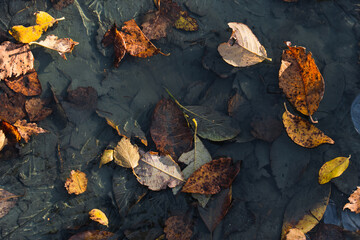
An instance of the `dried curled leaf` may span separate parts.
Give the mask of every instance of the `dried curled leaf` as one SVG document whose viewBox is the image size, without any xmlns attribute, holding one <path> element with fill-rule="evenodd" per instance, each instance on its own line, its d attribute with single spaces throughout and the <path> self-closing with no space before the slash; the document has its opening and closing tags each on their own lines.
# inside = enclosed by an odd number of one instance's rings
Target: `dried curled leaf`
<svg viewBox="0 0 360 240">
<path fill-rule="evenodd" d="M 182 189 L 182 192 L 192 193 L 209 194 L 215 194 L 220 192 L 221 188 L 229 188 L 236 176 L 240 170 L 240 162 L 233 164 L 231 158 L 219 158 L 213 160 L 210 162 L 205 164 L 195 171 L 187 180 L 185 184 Z"/>
<path fill-rule="evenodd" d="M 108 163 L 109 162 L 113 161 L 114 157 L 114 150 L 112 149 L 106 149 L 102 155 L 101 158 L 99 166 L 100 169 L 101 167 L 101 166 Z"/>
<path fill-rule="evenodd" d="M 2 150 L 7 143 L 7 139 L 4 132 L 1 130 L 0 131 L 0 151 Z"/>
<path fill-rule="evenodd" d="M 352 193 L 348 199 L 349 201 L 349 203 L 346 203 L 343 208 L 344 211 L 346 208 L 353 212 L 358 213 L 356 214 L 360 213 L 360 187 L 356 187 L 358 188 Z"/>
<path fill-rule="evenodd" d="M 138 166 L 138 164 L 140 157 L 139 150 L 137 146 L 136 145 L 132 145 L 129 139 L 124 137 L 118 142 L 118 143 L 114 150 L 114 162 L 119 165 L 126 168 L 134 168 Z"/>
<path fill-rule="evenodd" d="M 36 44 L 49 49 L 57 51 L 63 59 L 67 60 L 65 53 L 71 53 L 74 47 L 80 43 L 76 42 L 69 38 L 64 38 L 58 39 L 58 37 L 54 35 L 48 35 L 45 40 L 43 40 L 39 42 L 30 42 L 29 45 Z"/>
<path fill-rule="evenodd" d="M 41 94 L 42 93 L 42 89 L 41 84 L 38 78 L 37 72 L 33 69 L 31 70 L 30 70 L 25 74 L 18 77 L 5 79 L 5 83 L 8 87 L 14 91 L 14 92 L 23 94 L 25 96 L 36 96 Z"/>
<path fill-rule="evenodd" d="M 319 173 L 319 184 L 324 184 L 328 182 L 332 179 L 338 177 L 346 170 L 349 165 L 349 159 L 351 158 L 351 154 L 349 157 L 338 157 L 331 160 L 327 162 L 320 168 Z"/>
<path fill-rule="evenodd" d="M 36 123 L 27 123 L 27 121 L 25 120 L 17 120 L 14 124 L 15 128 L 16 126 L 21 136 L 24 140 L 26 142 L 28 142 L 30 140 L 30 136 L 35 134 L 46 133 L 47 131 L 42 128 L 38 127 Z"/>
<path fill-rule="evenodd" d="M 253 65 L 261 62 L 266 59 L 270 61 L 272 60 L 268 57 L 265 49 L 260 43 L 257 38 L 252 32 L 250 28 L 246 25 L 242 23 L 231 22 L 227 24 L 231 27 L 233 31 L 229 40 L 225 43 L 221 43 L 218 47 L 218 51 L 224 60 L 224 61 L 233 66 L 238 67 L 245 67 Z"/>
<path fill-rule="evenodd" d="M 2 130 L 6 137 L 7 138 L 7 142 L 12 144 L 15 143 L 19 142 L 21 140 L 21 136 L 17 128 L 9 123 L 3 120 L 1 120 L 0 123 L 0 130 Z"/>
<path fill-rule="evenodd" d="M 108 227 L 108 222 L 109 224 L 107 216 L 100 210 L 98 209 L 92 209 L 89 213 L 90 219 L 92 219 L 92 220 L 97 222 L 103 225 Z"/>
<path fill-rule="evenodd" d="M 12 43 L 8 41 L 4 41 L 6 42 L 1 43 L 0 48 L 0 81 L 7 78 L 16 77 L 25 74 L 34 68 L 34 58 L 29 46 L 30 45 L 24 44 L 18 44 Z"/>
<path fill-rule="evenodd" d="M 292 105 L 300 112 L 305 115 L 310 116 L 313 123 L 311 116 L 318 109 L 320 101 L 323 97 L 325 88 L 324 80 L 316 65 L 315 61 L 312 57 L 311 51 L 306 53 L 306 49 L 303 47 L 291 46 L 291 42 L 286 42 L 289 49 L 283 50 L 281 65 L 279 72 L 279 85 Z"/>
<path fill-rule="evenodd" d="M 334 144 L 334 140 L 327 136 L 320 130 L 312 124 L 298 116 L 293 115 L 286 109 L 282 116 L 284 125 L 287 133 L 290 138 L 297 144 L 303 147 L 309 148 L 313 148 L 318 146 L 324 143 Z"/>
<path fill-rule="evenodd" d="M 113 44 L 114 48 L 115 56 L 114 63 L 115 67 L 118 67 L 120 62 L 123 58 L 125 55 L 126 51 L 126 47 L 125 42 L 120 31 L 117 30 L 117 24 L 116 26 L 115 22 L 111 29 L 108 30 L 104 35 L 102 40 L 102 44 L 106 47 L 110 45 L 111 44 Z"/>
<path fill-rule="evenodd" d="M 0 218 L 4 217 L 15 205 L 19 196 L 13 194 L 5 190 L 0 188 Z"/>
<path fill-rule="evenodd" d="M 67 178 L 67 180 L 65 183 L 65 187 L 67 190 L 69 194 L 75 193 L 74 194 L 78 195 L 86 191 L 88 181 L 86 177 L 86 174 L 78 170 L 72 170 L 70 174 L 70 178 Z"/>
</svg>

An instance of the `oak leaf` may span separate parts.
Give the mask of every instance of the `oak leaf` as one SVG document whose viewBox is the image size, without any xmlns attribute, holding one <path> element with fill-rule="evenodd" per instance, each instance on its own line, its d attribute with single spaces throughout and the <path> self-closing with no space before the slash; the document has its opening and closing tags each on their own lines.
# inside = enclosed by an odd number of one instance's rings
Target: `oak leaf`
<svg viewBox="0 0 360 240">
<path fill-rule="evenodd" d="M 69 194 L 75 193 L 74 194 L 78 195 L 86 191 L 88 181 L 86 177 L 86 174 L 78 170 L 72 170 L 70 174 L 70 178 L 67 178 L 67 180 L 65 183 L 65 187 L 67 190 Z"/>
<path fill-rule="evenodd" d="M 14 124 L 15 128 L 16 126 L 21 136 L 24 140 L 26 142 L 28 142 L 30 140 L 30 136 L 35 134 L 36 135 L 42 133 L 46 133 L 47 131 L 42 128 L 38 127 L 36 123 L 27 123 L 27 121 L 25 120 L 17 120 Z"/>
<path fill-rule="evenodd" d="M 21 197 L 19 196 L 18 196 L 5 190 L 0 188 L 0 218 L 4 217 L 15 205 L 17 201 L 17 198 Z"/>
<path fill-rule="evenodd" d="M 168 187 L 172 188 L 178 185 L 184 181 L 184 179 L 179 166 L 177 164 L 169 155 L 163 156 L 158 156 L 151 152 L 147 152 L 145 153 L 141 153 L 141 157 L 138 166 L 133 170 L 137 176 L 137 180 L 142 184 L 148 186 L 149 190 L 157 191 Z"/>
<path fill-rule="evenodd" d="M 165 225 L 164 232 L 166 236 L 166 239 L 171 240 L 190 240 L 192 236 L 193 232 L 193 222 L 189 219 L 187 215 L 178 215 L 176 216 L 172 216 L 168 218 L 165 222 Z"/>
<path fill-rule="evenodd" d="M 215 159 L 210 162 L 203 165 L 192 174 L 187 180 L 185 184 L 182 189 L 182 192 L 192 193 L 209 194 L 215 194 L 219 192 L 223 188 L 229 188 L 240 170 L 240 162 L 233 164 L 231 158 L 222 157 Z"/>
<path fill-rule="evenodd" d="M 138 146 L 131 144 L 130 139 L 123 137 L 118 143 L 114 150 L 114 155 L 113 153 L 114 161 L 115 163 L 123 167 L 128 168 L 134 168 L 138 166 L 138 164 L 140 157 Z"/>
<path fill-rule="evenodd" d="M 42 93 L 42 89 L 41 84 L 38 78 L 37 72 L 34 69 L 30 70 L 25 74 L 17 77 L 9 78 L 5 79 L 5 83 L 8 87 L 14 91 L 14 92 L 23 94 L 25 96 L 36 96 L 41 94 Z"/>
<path fill-rule="evenodd" d="M 26 100 L 25 105 L 25 109 L 30 121 L 40 121 L 44 119 L 52 113 L 52 109 L 45 107 L 45 101 L 39 98 L 32 98 L 28 100 Z"/>
<path fill-rule="evenodd" d="M 114 22 L 114 24 L 111 29 L 108 30 L 104 35 L 102 40 L 102 44 L 106 47 L 107 47 L 111 44 L 113 44 L 115 55 L 114 63 L 115 67 L 118 67 L 121 60 L 122 60 L 126 53 L 126 49 L 125 42 L 120 31 L 117 30 L 117 26 Z"/>
<path fill-rule="evenodd" d="M 324 184 L 328 182 L 332 179 L 338 177 L 346 170 L 349 165 L 349 159 L 351 158 L 351 154 L 349 157 L 338 157 L 331 160 L 327 162 L 320 168 L 319 173 L 319 184 Z"/>
<path fill-rule="evenodd" d="M 218 47 L 218 51 L 224 60 L 224 61 L 233 66 L 238 67 L 245 67 L 253 65 L 261 62 L 266 59 L 270 61 L 272 60 L 268 57 L 265 49 L 260 43 L 257 38 L 252 32 L 250 28 L 246 25 L 242 23 L 231 22 L 227 24 L 233 30 L 232 34 L 229 40 L 225 43 L 221 43 Z"/>
<path fill-rule="evenodd" d="M 53 50 L 57 51 L 63 59 L 67 60 L 65 53 L 71 53 L 74 47 L 80 43 L 76 42 L 69 38 L 64 38 L 58 39 L 58 37 L 54 35 L 48 35 L 44 40 L 37 42 L 33 42 L 35 41 L 30 42 L 29 45 L 35 44 Z"/>
<path fill-rule="evenodd" d="M 102 211 L 98 209 L 92 209 L 89 213 L 90 219 L 108 227 L 108 222 L 109 224 L 107 216 Z"/>
<path fill-rule="evenodd" d="M 4 132 L 1 130 L 0 131 L 0 151 L 2 150 L 7 143 L 7 139 Z"/>
<path fill-rule="evenodd" d="M 287 133 L 290 138 L 297 144 L 303 147 L 309 148 L 313 148 L 318 146 L 324 143 L 334 144 L 334 140 L 327 136 L 319 129 L 309 122 L 305 120 L 298 116 L 293 115 L 286 109 L 282 116 L 284 125 Z"/>
<path fill-rule="evenodd" d="M 81 232 L 74 235 L 69 238 L 68 240 L 85 240 L 83 239 L 90 240 L 105 240 L 109 239 L 109 240 L 113 239 L 114 233 L 106 231 L 96 230 L 86 230 L 88 231 Z"/>
<path fill-rule="evenodd" d="M 316 65 L 315 61 L 312 57 L 311 51 L 306 53 L 306 49 L 303 47 L 291 46 L 291 42 L 286 42 L 289 49 L 283 51 L 281 64 L 279 72 L 279 85 L 292 105 L 301 113 L 310 117 L 311 121 L 315 123 L 315 122 L 312 118 L 313 113 L 318 109 L 320 101 L 322 100 L 324 94 L 325 86 L 324 80 Z"/>
<path fill-rule="evenodd" d="M 0 81 L 7 78 L 13 77 L 17 77 L 21 75 L 25 74 L 34 68 L 34 58 L 29 46 L 30 45 L 24 44 L 17 44 L 6 41 L 0 44 Z"/>
<path fill-rule="evenodd" d="M 11 144 L 19 142 L 21 139 L 21 135 L 19 131 L 18 132 L 18 128 L 3 120 L 1 120 L 0 123 L 0 129 L 5 135 L 8 143 L 12 143 Z"/>
</svg>

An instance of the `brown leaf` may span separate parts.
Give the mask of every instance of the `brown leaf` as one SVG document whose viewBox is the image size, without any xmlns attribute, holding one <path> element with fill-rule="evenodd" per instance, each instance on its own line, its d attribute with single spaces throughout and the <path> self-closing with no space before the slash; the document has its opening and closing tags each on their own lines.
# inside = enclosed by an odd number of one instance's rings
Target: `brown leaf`
<svg viewBox="0 0 360 240">
<path fill-rule="evenodd" d="M 0 123 L 0 130 L 2 130 L 5 135 L 7 139 L 8 143 L 13 144 L 18 142 L 21 140 L 21 136 L 17 128 L 9 123 L 3 120 L 1 120 Z"/>
<path fill-rule="evenodd" d="M 349 201 L 349 203 L 345 204 L 343 208 L 344 211 L 346 208 L 351 209 L 349 210 L 356 213 L 360 213 L 360 187 L 356 187 L 358 188 L 352 193 L 348 199 Z"/>
<path fill-rule="evenodd" d="M 19 196 L 13 194 L 5 190 L 0 188 L 0 218 L 4 217 L 15 205 Z"/>
<path fill-rule="evenodd" d="M 139 151 L 137 146 L 136 145 L 132 145 L 129 139 L 125 137 L 123 137 L 118 143 L 114 150 L 114 162 L 119 165 L 126 168 L 134 168 L 138 166 L 138 164 L 140 157 Z"/>
<path fill-rule="evenodd" d="M 137 180 L 142 184 L 148 186 L 150 190 L 157 191 L 168 187 L 172 188 L 178 185 L 184 181 L 184 179 L 180 168 L 175 161 L 173 161 L 169 155 L 163 156 L 158 156 L 151 152 L 146 153 L 142 154 L 138 166 L 133 170 L 137 176 Z"/>
<path fill-rule="evenodd" d="M 41 94 L 42 93 L 42 89 L 41 84 L 38 78 L 38 76 L 34 68 L 25 74 L 18 77 L 10 78 L 5 79 L 5 83 L 8 87 L 14 91 L 14 92 L 23 94 L 25 96 L 36 96 Z"/>
<path fill-rule="evenodd" d="M 251 134 L 256 138 L 263 140 L 267 142 L 272 142 L 280 136 L 283 130 L 283 126 L 279 120 L 266 115 L 262 117 L 255 117 L 251 123 L 252 129 Z"/>
<path fill-rule="evenodd" d="M 177 160 L 181 154 L 190 150 L 192 146 L 193 138 L 193 134 L 186 121 L 184 117 L 183 113 L 176 104 L 172 100 L 163 98 L 157 104 L 154 110 L 150 130 L 151 136 L 156 145 L 157 149 L 163 154 L 169 154 L 173 159 Z"/>
<path fill-rule="evenodd" d="M 156 12 L 149 12 L 145 17 L 144 21 L 141 26 L 143 32 L 149 40 L 154 40 L 152 39 L 158 40 L 161 38 L 166 37 L 167 33 L 168 30 L 171 25 L 171 21 L 163 15 L 158 11 Z"/>
<path fill-rule="evenodd" d="M 60 10 L 74 3 L 74 0 L 51 0 L 53 8 L 57 10 Z"/>
<path fill-rule="evenodd" d="M 14 124 L 15 128 L 16 126 L 21 136 L 24 140 L 26 142 L 28 142 L 30 140 L 30 136 L 35 134 L 36 135 L 40 133 L 46 133 L 47 131 L 39 127 L 38 127 L 36 123 L 27 123 L 27 121 L 25 120 L 17 120 Z"/>
<path fill-rule="evenodd" d="M 113 239 L 114 233 L 106 231 L 96 230 L 86 230 L 88 231 L 81 232 L 74 235 L 69 238 L 68 240 L 102 240 Z"/>
<path fill-rule="evenodd" d="M 166 235 L 166 239 L 171 240 L 190 240 L 193 233 L 193 224 L 191 220 L 185 215 L 180 215 L 176 216 L 172 216 L 167 219 L 165 223 L 165 226 L 164 231 Z"/>
<path fill-rule="evenodd" d="M 22 94 L 18 94 L 10 95 L 4 93 L 0 95 L 0 101 L 1 105 L 0 110 L 0 120 L 5 120 L 11 124 L 15 122 L 20 119 L 25 118 L 26 114 L 24 110 L 24 106 L 26 99 Z"/>
<path fill-rule="evenodd" d="M 286 96 L 293 106 L 300 112 L 305 115 L 310 116 L 312 122 L 314 122 L 311 116 L 318 109 L 320 101 L 323 97 L 325 88 L 324 80 L 316 65 L 311 53 L 311 52 L 306 53 L 306 49 L 303 47 L 292 47 L 290 42 L 286 42 L 289 49 L 283 50 L 281 65 L 279 72 L 279 85 L 283 90 Z"/>
<path fill-rule="evenodd" d="M 115 67 L 118 67 L 120 62 L 123 58 L 125 56 L 126 50 L 125 42 L 120 31 L 117 30 L 117 27 L 115 23 L 114 24 L 111 29 L 108 30 L 104 35 L 102 40 L 102 44 L 106 47 L 110 45 L 111 44 L 115 45 L 114 46 L 115 57 L 114 62 Z"/>
<path fill-rule="evenodd" d="M 317 231 L 316 232 L 314 240 L 343 240 L 345 239 L 342 233 L 343 231 L 344 230 L 340 227 L 336 225 L 330 224 L 320 224 L 320 225 Z"/>
<path fill-rule="evenodd" d="M 44 119 L 52 113 L 52 109 L 45 107 L 45 101 L 39 98 L 31 98 L 25 102 L 25 109 L 30 120 L 31 121 L 40 121 Z"/>
<path fill-rule="evenodd" d="M 231 158 L 226 158 L 217 158 L 206 164 L 205 164 L 198 169 L 190 176 L 185 184 L 182 189 L 182 192 L 192 193 L 209 194 L 215 194 L 220 192 L 221 188 L 229 188 L 236 176 L 240 170 L 240 162 L 233 164 Z"/>
<path fill-rule="evenodd" d="M 88 181 L 86 177 L 86 174 L 78 170 L 72 170 L 70 174 L 70 178 L 67 178 L 67 180 L 65 183 L 65 187 L 67 190 L 69 194 L 75 193 L 73 194 L 78 195 L 86 191 Z"/>
<path fill-rule="evenodd" d="M 232 192 L 231 188 L 222 191 L 217 195 L 213 196 L 209 203 L 208 203 L 206 208 L 204 208 L 200 206 L 198 206 L 198 210 L 201 217 L 210 232 L 213 232 L 217 226 L 225 216 L 229 210 L 231 206 L 232 198 Z"/>
<path fill-rule="evenodd" d="M 0 81 L 7 78 L 19 76 L 25 74 L 30 70 L 34 69 L 34 59 L 33 55 L 30 50 L 29 44 L 15 44 L 8 41 L 4 41 L 0 46 Z"/>
<path fill-rule="evenodd" d="M 97 91 L 92 87 L 79 87 L 74 90 L 68 90 L 67 100 L 71 103 L 72 103 L 77 107 L 83 109 L 95 109 L 97 106 L 97 102 L 98 98 Z"/>
</svg>

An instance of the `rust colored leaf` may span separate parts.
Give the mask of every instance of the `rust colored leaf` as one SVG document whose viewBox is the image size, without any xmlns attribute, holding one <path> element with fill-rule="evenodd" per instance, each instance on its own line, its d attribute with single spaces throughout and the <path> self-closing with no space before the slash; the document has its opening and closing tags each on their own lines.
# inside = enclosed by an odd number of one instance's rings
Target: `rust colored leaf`
<svg viewBox="0 0 360 240">
<path fill-rule="evenodd" d="M 1 120 L 0 123 L 0 129 L 5 135 L 7 139 L 8 143 L 13 144 L 19 142 L 21 139 L 21 135 L 17 128 L 9 123 L 3 120 Z"/>
<path fill-rule="evenodd" d="M 15 205 L 19 196 L 13 194 L 5 190 L 0 188 L 0 218 L 4 217 Z"/>
<path fill-rule="evenodd" d="M 209 194 L 215 194 L 219 192 L 223 188 L 229 188 L 236 176 L 240 170 L 240 162 L 233 164 L 231 158 L 221 157 L 223 158 L 217 158 L 206 164 L 205 164 L 198 169 L 190 176 L 185 184 L 182 189 L 182 192 L 192 193 Z"/>
<path fill-rule="evenodd" d="M 165 223 L 165 226 L 164 230 L 166 237 L 166 239 L 171 240 L 190 240 L 193 233 L 193 222 L 185 215 L 179 215 L 177 216 L 172 216 L 167 219 Z"/>
<path fill-rule="evenodd" d="M 40 133 L 46 133 L 47 131 L 39 127 L 38 127 L 36 123 L 27 123 L 27 121 L 25 120 L 17 120 L 14 124 L 15 128 L 16 126 L 21 136 L 24 140 L 26 142 L 28 142 L 30 140 L 30 136 L 35 134 L 36 135 Z"/>
<path fill-rule="evenodd" d="M 314 125 L 298 116 L 291 114 L 287 109 L 283 114 L 283 123 L 285 127 L 287 133 L 290 138 L 297 144 L 303 147 L 309 148 L 313 148 L 318 146 L 324 143 L 334 144 L 334 140 L 327 136 L 319 129 L 314 126 Z"/>
<path fill-rule="evenodd" d="M 53 8 L 57 10 L 60 10 L 74 3 L 74 0 L 51 0 L 52 4 L 53 4 Z"/>
<path fill-rule="evenodd" d="M 74 90 L 68 90 L 67 100 L 71 103 L 72 103 L 77 107 L 83 109 L 95 109 L 97 106 L 97 102 L 98 98 L 97 91 L 92 87 L 79 87 Z"/>
<path fill-rule="evenodd" d="M 115 56 L 114 63 L 115 67 L 118 67 L 120 62 L 123 58 L 125 56 L 126 50 L 125 42 L 120 31 L 117 30 L 117 27 L 115 23 L 114 24 L 111 29 L 108 30 L 104 35 L 102 40 L 102 44 L 106 47 L 110 45 L 111 44 L 113 44 L 114 48 Z"/>
<path fill-rule="evenodd" d="M 193 134 L 191 130 L 188 126 L 183 114 L 183 113 L 176 104 L 172 100 L 163 98 L 157 104 L 153 112 L 152 121 L 150 129 L 151 136 L 156 145 L 157 149 L 163 154 L 169 154 L 173 159 L 177 160 L 181 154 L 190 150 L 192 146 L 193 138 Z"/>
<path fill-rule="evenodd" d="M 314 122 L 311 116 L 318 109 L 320 101 L 322 100 L 324 94 L 325 86 L 324 80 L 316 65 L 311 53 L 306 51 L 305 47 L 292 47 L 290 42 L 286 42 L 289 49 L 283 50 L 281 65 L 279 72 L 279 85 L 283 90 L 286 96 L 293 106 L 300 112 L 305 115 L 309 116 L 313 123 Z"/>
<path fill-rule="evenodd" d="M 86 177 L 86 174 L 78 170 L 72 170 L 70 174 L 70 178 L 67 178 L 67 180 L 65 183 L 65 187 L 67 190 L 69 194 L 75 193 L 74 194 L 78 195 L 86 191 L 88 181 Z"/>
<path fill-rule="evenodd" d="M 30 70 L 34 69 L 34 58 L 32 53 L 31 53 L 29 45 L 25 44 L 16 44 L 6 41 L 0 44 L 0 81 L 7 78 L 19 76 L 25 74 Z"/>
<path fill-rule="evenodd" d="M 24 96 L 20 94 L 9 95 L 5 93 L 4 93 L 0 95 L 0 101 L 1 105 L 0 110 L 0 120 L 5 120 L 11 124 L 15 122 L 20 119 L 25 118 L 26 114 L 23 108 L 26 100 Z"/>
<path fill-rule="evenodd" d="M 154 40 L 152 39 L 158 40 L 161 38 L 166 37 L 168 29 L 169 29 L 171 25 L 171 21 L 163 15 L 158 11 L 156 12 L 149 12 L 145 17 L 144 21 L 141 26 L 143 32 L 149 40 Z"/>
<path fill-rule="evenodd" d="M 346 203 L 343 208 L 344 211 L 347 207 L 350 211 L 357 213 L 360 213 L 360 187 L 356 187 L 358 188 L 352 193 L 348 199 L 349 201 L 349 203 Z"/>
<path fill-rule="evenodd" d="M 11 78 L 5 79 L 5 83 L 8 87 L 14 91 L 14 92 L 23 94 L 25 96 L 36 96 L 41 94 L 42 93 L 42 89 L 41 84 L 38 78 L 38 76 L 34 68 L 27 73 L 18 77 Z"/>
<path fill-rule="evenodd" d="M 112 238 L 114 234 L 114 233 L 106 231 L 96 230 L 89 230 L 79 233 L 78 233 L 69 238 L 68 240 L 101 240 L 114 239 Z"/>
<path fill-rule="evenodd" d="M 39 98 L 31 98 L 25 102 L 25 109 L 30 120 L 31 121 L 40 121 L 44 119 L 52 113 L 52 109 L 48 108 L 44 106 L 46 102 L 43 100 Z"/>
</svg>

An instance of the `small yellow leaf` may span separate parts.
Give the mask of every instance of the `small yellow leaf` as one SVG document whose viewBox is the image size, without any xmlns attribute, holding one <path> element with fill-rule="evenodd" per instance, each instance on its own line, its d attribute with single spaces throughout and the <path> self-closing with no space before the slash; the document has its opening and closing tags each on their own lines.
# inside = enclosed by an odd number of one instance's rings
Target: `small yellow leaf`
<svg viewBox="0 0 360 240">
<path fill-rule="evenodd" d="M 43 11 L 39 11 L 35 13 L 36 19 L 36 23 L 37 25 L 41 25 L 42 29 L 44 32 L 47 31 L 48 27 L 52 27 L 53 25 L 56 21 L 51 15 Z"/>
<path fill-rule="evenodd" d="M 13 26 L 9 32 L 9 34 L 13 36 L 18 42 L 25 43 L 30 43 L 30 42 L 38 40 L 41 36 L 43 32 L 43 30 L 42 26 L 38 25 L 33 26 L 25 27 L 21 25 L 16 25 L 18 26 Z"/>
<path fill-rule="evenodd" d="M 97 209 L 93 209 L 89 212 L 90 218 L 90 219 L 108 227 L 108 218 L 106 216 L 101 210 Z"/>
<path fill-rule="evenodd" d="M 186 11 L 180 11 L 180 15 L 178 19 L 176 20 L 174 24 L 175 28 L 187 31 L 196 31 L 198 30 L 198 26 L 197 21 L 193 18 L 189 16 L 188 15 Z"/>
<path fill-rule="evenodd" d="M 69 194 L 75 193 L 74 194 L 78 195 L 86 191 L 87 187 L 87 183 L 88 181 L 86 177 L 86 174 L 78 170 L 72 170 L 70 176 L 65 183 L 65 187 L 67 190 Z"/>
<path fill-rule="evenodd" d="M 102 155 L 100 162 L 99 168 L 101 168 L 101 166 L 108 163 L 109 162 L 113 161 L 114 157 L 114 150 L 112 149 L 107 149 L 107 151 L 106 149 Z"/>
<path fill-rule="evenodd" d="M 319 184 L 324 184 L 328 182 L 332 179 L 338 177 L 348 168 L 349 164 L 349 159 L 351 158 L 351 154 L 348 158 L 344 157 L 338 157 L 331 160 L 327 162 L 320 168 L 319 173 Z"/>
</svg>

